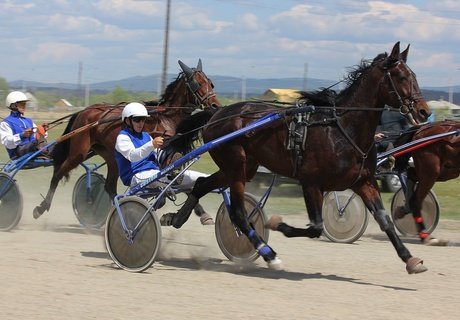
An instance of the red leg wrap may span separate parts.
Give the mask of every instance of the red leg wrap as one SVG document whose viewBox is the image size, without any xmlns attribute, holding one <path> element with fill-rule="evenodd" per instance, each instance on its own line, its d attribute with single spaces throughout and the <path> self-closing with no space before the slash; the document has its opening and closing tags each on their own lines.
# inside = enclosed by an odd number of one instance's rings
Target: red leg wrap
<svg viewBox="0 0 460 320">
<path fill-rule="evenodd" d="M 423 239 L 427 238 L 429 235 L 429 234 L 424 232 L 420 232 L 419 235 L 420 238 Z"/>
</svg>

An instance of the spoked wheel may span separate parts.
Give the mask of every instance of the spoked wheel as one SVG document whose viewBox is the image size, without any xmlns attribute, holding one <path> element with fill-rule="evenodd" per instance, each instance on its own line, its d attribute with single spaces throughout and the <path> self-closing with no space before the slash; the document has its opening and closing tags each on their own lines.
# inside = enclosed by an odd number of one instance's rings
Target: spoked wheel
<svg viewBox="0 0 460 320">
<path fill-rule="evenodd" d="M 366 230 L 368 223 L 368 214 L 367 209 L 360 197 L 351 190 L 341 191 L 329 192 L 324 195 L 322 213 L 323 211 L 324 234 L 330 241 L 341 243 L 352 243 L 360 238 Z"/>
<path fill-rule="evenodd" d="M 393 197 L 391 205 L 391 214 L 393 222 L 398 230 L 402 235 L 413 236 L 417 236 L 418 234 L 415 221 L 411 213 L 407 214 L 401 219 L 396 219 L 395 216 L 398 207 L 405 206 L 406 202 L 405 196 L 401 187 Z M 421 214 L 426 228 L 426 232 L 431 234 L 434 231 L 438 224 L 440 215 L 440 211 L 439 204 L 435 195 L 434 192 L 430 190 L 430 191 L 423 201 L 422 206 Z"/>
<path fill-rule="evenodd" d="M 105 190 L 105 178 L 101 175 L 92 171 L 89 177 L 84 173 L 77 181 L 73 189 L 72 204 L 74 212 L 81 225 L 88 228 L 99 228 L 103 226 L 106 220 L 107 216 L 112 204 L 109 194 Z M 87 186 L 87 178 L 90 178 L 89 189 Z"/>
<path fill-rule="evenodd" d="M 160 247 L 161 241 L 161 226 L 158 218 L 155 213 L 148 211 L 149 205 L 145 200 L 137 197 L 126 197 L 120 201 L 119 206 L 122 219 L 114 205 L 108 214 L 105 229 L 105 241 L 106 247 L 113 261 L 122 269 L 132 272 L 141 272 L 147 269 L 153 264 Z M 128 233 L 123 229 L 122 218 L 127 228 Z"/>
<path fill-rule="evenodd" d="M 14 179 L 4 173 L 0 173 L 0 231 L 8 231 L 16 227 L 20 220 L 22 216 L 23 204 L 23 200 L 22 195 Z"/>
<path fill-rule="evenodd" d="M 223 202 L 220 206 L 217 212 L 215 226 L 216 239 L 220 249 L 229 260 L 236 262 L 251 262 L 257 259 L 259 255 L 257 251 L 245 235 L 237 231 L 230 219 L 225 203 Z M 253 195 L 245 192 L 244 202 L 246 211 L 248 214 L 249 220 L 253 227 L 267 244 L 269 237 L 269 230 L 265 228 L 267 218 L 263 209 L 257 207 L 258 202 Z"/>
</svg>

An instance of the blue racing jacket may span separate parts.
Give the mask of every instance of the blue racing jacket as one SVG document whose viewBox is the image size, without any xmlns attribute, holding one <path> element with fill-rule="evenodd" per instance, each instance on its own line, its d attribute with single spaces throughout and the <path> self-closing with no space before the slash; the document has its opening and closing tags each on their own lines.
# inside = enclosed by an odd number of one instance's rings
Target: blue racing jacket
<svg viewBox="0 0 460 320">
<path fill-rule="evenodd" d="M 21 142 L 18 146 L 21 146 L 37 140 L 34 133 L 28 138 L 21 136 L 25 129 L 34 127 L 32 119 L 25 117 L 20 113 L 16 111 L 12 111 L 9 116 L 4 119 L 4 120 L 10 127 L 14 134 L 20 134 Z M 10 157 L 11 158 L 15 156 L 15 149 L 6 149 Z"/>
<path fill-rule="evenodd" d="M 139 161 L 132 162 L 125 158 L 122 154 L 115 150 L 115 156 L 118 167 L 119 174 L 122 181 L 124 185 L 129 186 L 131 182 L 132 178 L 136 173 L 145 171 L 150 170 L 158 170 L 160 169 L 157 163 L 157 161 L 154 151 L 147 157 Z M 138 134 L 134 133 L 130 130 L 122 129 L 119 134 L 123 134 L 128 136 L 136 148 L 138 148 L 149 142 L 151 139 L 147 132 L 142 132 Z"/>
</svg>

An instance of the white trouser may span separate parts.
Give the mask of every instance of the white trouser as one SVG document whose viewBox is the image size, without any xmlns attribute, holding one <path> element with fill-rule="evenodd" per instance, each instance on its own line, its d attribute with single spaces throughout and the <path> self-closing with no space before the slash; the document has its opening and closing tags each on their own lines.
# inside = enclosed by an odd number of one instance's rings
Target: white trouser
<svg viewBox="0 0 460 320">
<path fill-rule="evenodd" d="M 182 189 L 192 189 L 194 185 L 196 180 L 200 177 L 206 177 L 210 175 L 201 172 L 190 170 L 184 171 L 182 182 L 178 186 Z M 140 172 L 134 175 L 131 181 L 130 186 L 132 187 L 148 179 L 159 172 L 159 170 L 148 170 L 146 171 Z M 155 187 L 158 186 L 164 186 L 172 180 L 167 179 L 167 175 L 157 180 L 153 181 L 149 186 Z"/>
</svg>

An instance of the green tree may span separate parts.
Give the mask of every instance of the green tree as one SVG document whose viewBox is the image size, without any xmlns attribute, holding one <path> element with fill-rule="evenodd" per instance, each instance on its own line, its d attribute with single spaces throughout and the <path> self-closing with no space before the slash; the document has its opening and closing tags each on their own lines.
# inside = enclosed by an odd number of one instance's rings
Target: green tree
<svg viewBox="0 0 460 320">
<path fill-rule="evenodd" d="M 5 78 L 0 77 L 0 106 L 4 106 L 5 101 L 6 97 L 9 92 L 9 87 L 8 83 Z"/>
<path fill-rule="evenodd" d="M 116 86 L 111 93 L 111 102 L 115 104 L 122 102 L 128 102 L 132 100 L 132 97 L 130 93 L 126 90 L 119 86 Z"/>
</svg>

